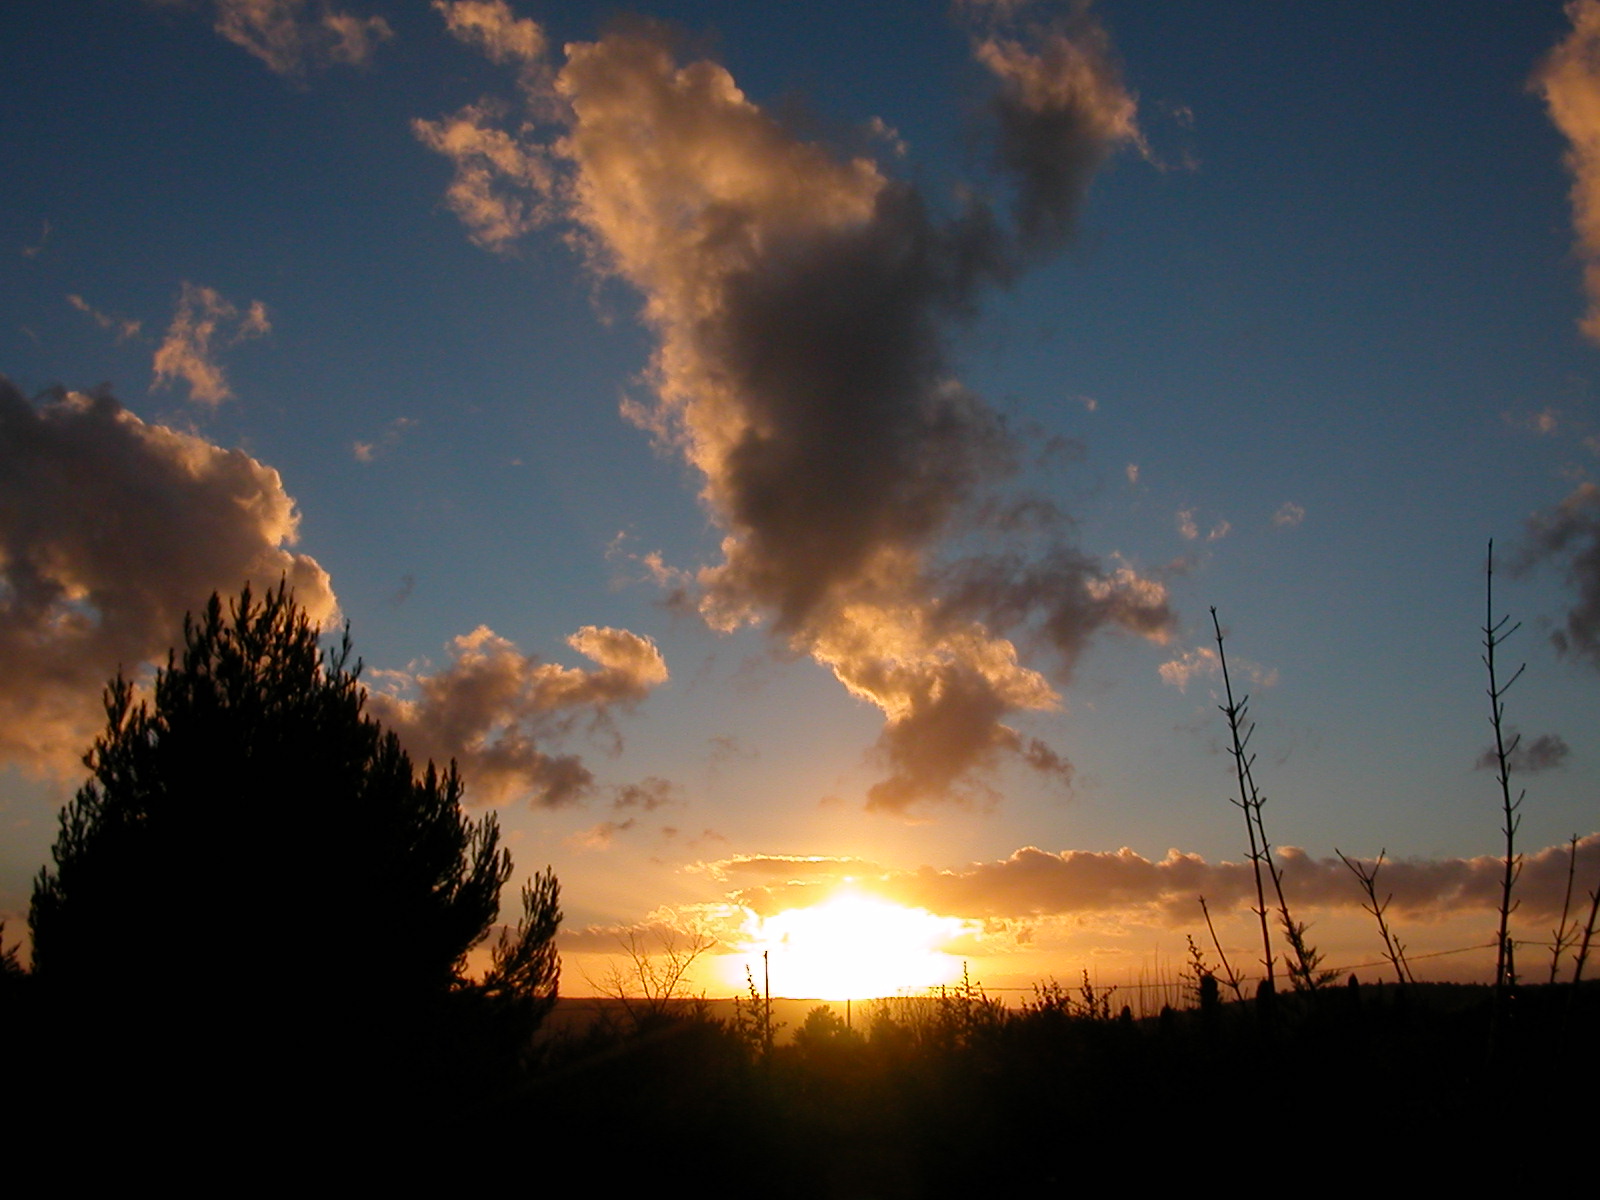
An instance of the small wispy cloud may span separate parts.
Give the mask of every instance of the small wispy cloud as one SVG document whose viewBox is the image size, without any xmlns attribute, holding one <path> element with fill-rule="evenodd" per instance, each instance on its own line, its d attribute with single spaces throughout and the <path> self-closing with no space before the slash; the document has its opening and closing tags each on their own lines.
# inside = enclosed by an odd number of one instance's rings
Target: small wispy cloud
<svg viewBox="0 0 1600 1200">
<path fill-rule="evenodd" d="M 380 16 L 364 17 L 350 11 L 336 8 L 327 0 L 215 0 L 215 32 L 263 62 L 274 74 L 298 76 L 310 69 L 336 64 L 362 66 L 369 63 L 377 46 L 395 36 L 392 27 Z"/>
<path fill-rule="evenodd" d="M 65 298 L 72 307 L 88 316 L 102 329 L 115 332 L 118 344 L 139 336 L 142 329 L 142 321 L 134 319 L 124 318 L 101 312 L 89 305 L 80 295 L 68 294 Z"/>
<path fill-rule="evenodd" d="M 609 848 L 619 833 L 625 833 L 633 829 L 638 821 L 635 817 L 622 821 L 606 820 L 573 835 L 570 840 L 575 845 L 581 848 L 593 850 L 603 850 Z"/>
<path fill-rule="evenodd" d="M 1512 773 L 1535 773 L 1564 766 L 1571 752 L 1569 746 L 1559 734 L 1544 734 L 1531 739 L 1525 739 L 1510 730 L 1512 747 L 1507 756 L 1507 763 Z M 1493 746 L 1482 750 L 1474 763 L 1475 769 L 1488 771 L 1499 770 L 1498 754 Z"/>
<path fill-rule="evenodd" d="M 214 289 L 184 282 L 171 325 L 154 357 L 152 390 L 182 380 L 188 384 L 190 401 L 214 406 L 234 396 L 221 366 L 216 360 L 217 349 L 265 335 L 272 330 L 264 303 L 255 299 L 243 312 Z"/>
<path fill-rule="evenodd" d="M 52 231 L 52 226 L 49 220 L 43 220 L 42 228 L 37 242 L 21 247 L 20 253 L 23 257 L 31 259 L 38 257 L 45 249 Z"/>
<path fill-rule="evenodd" d="M 612 793 L 612 807 L 617 810 L 634 809 L 651 812 L 663 807 L 673 806 L 682 803 L 677 786 L 668 780 L 652 776 L 639 782 L 616 786 Z"/>
<path fill-rule="evenodd" d="M 1546 560 L 1564 565 L 1569 586 L 1576 592 L 1576 599 L 1568 611 L 1564 627 L 1554 631 L 1550 637 L 1559 652 L 1587 660 L 1600 668 L 1600 486 L 1585 480 L 1550 510 L 1536 514 L 1528 520 L 1518 568 L 1523 570 Z"/>
<path fill-rule="evenodd" d="M 414 418 L 398 417 L 388 423 L 378 437 L 372 441 L 364 441 L 358 440 L 352 443 L 352 452 L 357 461 L 364 463 L 370 463 L 386 455 L 396 447 L 408 431 L 420 423 Z"/>
<path fill-rule="evenodd" d="M 1216 652 L 1206 647 L 1198 647 L 1183 652 L 1175 658 L 1161 664 L 1158 668 L 1159 675 L 1163 682 L 1185 692 L 1191 679 L 1197 676 L 1208 676 L 1218 672 L 1218 657 Z"/>
<path fill-rule="evenodd" d="M 1197 678 L 1212 677 L 1220 675 L 1220 662 L 1217 652 L 1209 647 L 1199 646 L 1187 650 L 1158 666 L 1158 673 L 1163 682 L 1184 692 L 1191 681 Z M 1255 686 L 1269 688 L 1277 684 L 1279 677 L 1276 668 L 1269 668 L 1247 659 L 1230 656 L 1230 669 L 1236 680 L 1243 679 Z"/>
<path fill-rule="evenodd" d="M 1305 508 L 1300 504 L 1290 501 L 1286 501 L 1273 513 L 1272 522 L 1278 528 L 1295 528 L 1303 522 L 1306 512 Z"/>
</svg>

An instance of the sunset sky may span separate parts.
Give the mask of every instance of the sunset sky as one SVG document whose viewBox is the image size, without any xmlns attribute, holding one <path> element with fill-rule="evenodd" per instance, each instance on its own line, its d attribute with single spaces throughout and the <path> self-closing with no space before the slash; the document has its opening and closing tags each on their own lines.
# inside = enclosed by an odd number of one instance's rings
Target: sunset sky
<svg viewBox="0 0 1600 1200">
<path fill-rule="evenodd" d="M 61 0 L 0 10 L 9 79 L 0 106 L 0 908 L 15 942 L 113 673 L 159 659 L 210 592 L 289 579 L 315 618 L 350 623 L 374 712 L 421 758 L 459 759 L 473 805 L 498 811 L 521 877 L 552 863 L 563 885 L 567 994 L 603 980 L 620 934 L 716 937 L 696 985 L 729 995 L 760 948 L 774 947 L 774 992 L 841 995 L 868 987 L 829 974 L 848 953 L 887 991 L 961 967 L 994 988 L 1090 970 L 1111 983 L 1178 971 L 1205 892 L 1235 966 L 1257 969 L 1209 608 L 1218 607 L 1236 688 L 1251 694 L 1267 829 L 1331 965 L 1370 964 L 1381 947 L 1336 851 L 1391 859 L 1379 882 L 1415 955 L 1489 942 L 1502 843 L 1480 648 L 1486 542 L 1496 540 L 1496 610 L 1523 624 L 1503 653 L 1528 669 L 1509 695 L 1527 856 L 1515 936 L 1548 941 L 1566 880 L 1565 839 L 1600 827 L 1600 0 L 1162 4 L 662 2 L 637 11 L 569 0 Z M 1422 976 L 1483 977 L 1493 949 L 1418 962 Z M 1600 836 L 1585 842 L 1578 891 L 1600 886 Z M 1518 966 L 1542 978 L 1549 954 L 1528 946 Z"/>
</svg>

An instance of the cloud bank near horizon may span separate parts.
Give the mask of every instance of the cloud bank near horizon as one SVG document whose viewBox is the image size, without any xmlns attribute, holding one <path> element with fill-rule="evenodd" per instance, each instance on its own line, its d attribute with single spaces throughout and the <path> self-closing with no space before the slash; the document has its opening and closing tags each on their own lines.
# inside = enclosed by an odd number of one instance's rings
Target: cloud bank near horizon
<svg viewBox="0 0 1600 1200">
<path fill-rule="evenodd" d="M 969 921 L 1018 921 L 1134 910 L 1165 926 L 1193 925 L 1199 918 L 1198 896 L 1204 895 L 1214 914 L 1245 910 L 1255 901 L 1254 878 L 1249 862 L 1208 862 L 1198 855 L 1172 850 L 1156 861 L 1124 848 L 1115 852 L 1065 851 L 1054 853 L 1028 845 L 1002 859 L 951 870 L 894 871 L 857 858 L 741 856 L 699 864 L 696 870 L 731 886 L 729 900 L 762 916 L 818 902 L 842 884 L 899 904 Z M 1466 858 L 1385 860 L 1378 875 L 1378 893 L 1394 896 L 1389 916 L 1419 921 L 1436 914 L 1471 909 L 1493 912 L 1498 906 L 1504 863 L 1497 855 Z M 1314 858 L 1294 846 L 1277 849 L 1290 905 L 1312 909 L 1360 909 L 1366 898 L 1353 874 L 1338 858 Z M 1516 892 L 1519 919 L 1552 919 L 1561 912 L 1568 879 L 1569 847 L 1564 844 L 1525 854 Z M 1578 840 L 1577 880 L 1600 880 L 1600 832 Z"/>
</svg>

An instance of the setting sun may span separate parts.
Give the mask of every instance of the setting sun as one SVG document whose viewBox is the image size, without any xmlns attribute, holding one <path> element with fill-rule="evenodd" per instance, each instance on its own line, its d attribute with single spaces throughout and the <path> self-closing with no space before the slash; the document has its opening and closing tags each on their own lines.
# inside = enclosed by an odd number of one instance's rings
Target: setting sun
<svg viewBox="0 0 1600 1200">
<path fill-rule="evenodd" d="M 760 953 L 767 952 L 773 994 L 831 1000 L 860 999 L 888 996 L 950 982 L 960 974 L 961 961 L 940 949 L 964 930 L 963 922 L 846 890 L 815 906 L 787 910 L 766 918 L 752 916 L 747 928 L 746 954 L 730 958 L 730 969 L 740 986 L 746 964 L 760 976 Z"/>
</svg>

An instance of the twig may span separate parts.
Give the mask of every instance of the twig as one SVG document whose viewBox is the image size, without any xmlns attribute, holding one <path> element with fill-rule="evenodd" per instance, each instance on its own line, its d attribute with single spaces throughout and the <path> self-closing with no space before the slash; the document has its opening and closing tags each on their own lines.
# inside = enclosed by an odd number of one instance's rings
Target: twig
<svg viewBox="0 0 1600 1200">
<path fill-rule="evenodd" d="M 1231 966 L 1216 934 L 1205 898 L 1202 894 L 1198 899 L 1211 937 L 1225 973 L 1225 980 L 1240 1001 L 1243 1001 L 1242 981 Z"/>
<path fill-rule="evenodd" d="M 1580 935 L 1575 923 L 1569 929 L 1569 916 L 1575 877 L 1578 836 L 1575 832 L 1569 840 L 1569 869 L 1563 905 L 1558 926 L 1552 933 L 1554 938 L 1549 979 L 1550 985 L 1556 982 L 1560 961 L 1565 951 Z"/>
<path fill-rule="evenodd" d="M 1575 986 L 1580 982 L 1600 912 L 1600 888 L 1590 892 L 1591 906 L 1576 956 L 1572 982 Z"/>
<path fill-rule="evenodd" d="M 1362 907 L 1376 918 L 1385 949 L 1386 956 L 1394 967 L 1401 986 L 1415 982 L 1405 957 L 1404 946 L 1397 936 L 1393 935 L 1386 921 L 1385 912 L 1392 899 L 1392 892 L 1380 903 L 1376 898 L 1375 881 L 1384 859 L 1387 849 L 1382 849 L 1373 865 L 1369 869 L 1362 861 L 1352 859 L 1336 848 L 1336 853 L 1348 868 L 1355 874 L 1368 898 L 1368 903 Z"/>
<path fill-rule="evenodd" d="M 1281 870 L 1271 853 L 1271 847 L 1265 833 L 1262 812 L 1265 802 L 1253 780 L 1254 755 L 1246 755 L 1245 748 L 1253 729 L 1246 716 L 1248 696 L 1234 703 L 1223 645 L 1223 637 L 1214 605 L 1211 610 L 1228 705 L 1222 709 L 1228 719 L 1240 791 L 1239 805 L 1244 809 L 1251 834 L 1252 859 L 1255 866 L 1258 900 L 1264 943 L 1268 942 L 1264 899 L 1259 868 L 1264 861 L 1274 887 L 1281 927 L 1294 955 L 1285 961 L 1297 990 L 1314 990 L 1330 980 L 1333 973 L 1318 970 L 1322 957 L 1306 940 L 1307 924 L 1293 920 L 1285 897 Z M 1266 965 L 1269 990 L 1273 982 L 1272 955 L 1268 943 Z"/>
<path fill-rule="evenodd" d="M 1484 661 L 1489 677 L 1488 695 L 1491 701 L 1491 722 L 1495 737 L 1495 756 L 1503 807 L 1504 862 L 1499 913 L 1495 983 L 1497 1008 L 1503 1006 L 1508 989 L 1514 981 L 1510 978 L 1512 958 L 1509 943 L 1509 916 L 1517 907 L 1513 900 L 1513 889 L 1522 868 L 1522 856 L 1515 851 L 1515 836 L 1520 824 L 1519 810 L 1525 796 L 1525 789 L 1513 802 L 1510 788 L 1511 756 L 1520 744 L 1520 734 L 1513 735 L 1508 746 L 1505 738 L 1503 697 L 1526 669 L 1525 663 L 1502 685 L 1498 680 L 1495 652 L 1520 626 L 1520 621 L 1506 629 L 1509 615 L 1495 621 L 1493 603 L 1493 542 L 1491 538 L 1486 559 L 1486 619 L 1483 628 Z"/>
<path fill-rule="evenodd" d="M 1235 762 L 1240 798 L 1233 802 L 1243 812 L 1246 823 L 1250 860 L 1253 868 L 1257 895 L 1257 904 L 1253 911 L 1257 914 L 1260 924 L 1266 985 L 1270 991 L 1273 987 L 1275 957 L 1272 953 L 1262 875 L 1262 855 L 1258 845 L 1252 795 L 1254 788 L 1246 785 L 1249 779 L 1245 747 L 1250 733 L 1240 733 L 1244 719 L 1244 702 L 1235 703 L 1226 662 L 1222 633 L 1216 607 L 1212 605 L 1210 612 L 1212 616 L 1227 704 L 1221 708 L 1228 722 L 1232 743 L 1231 752 Z"/>
</svg>

